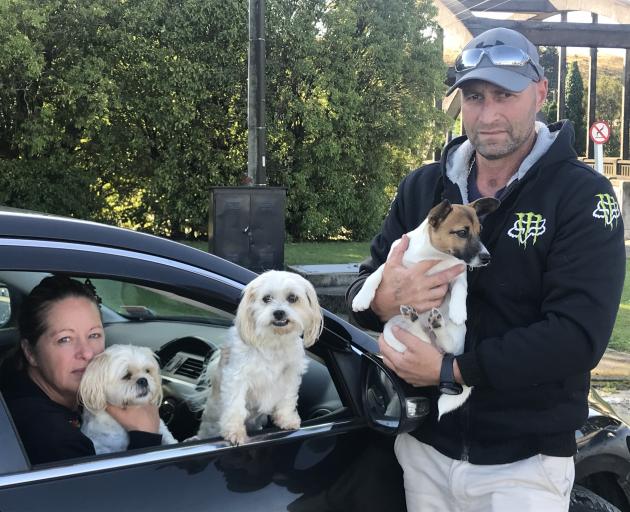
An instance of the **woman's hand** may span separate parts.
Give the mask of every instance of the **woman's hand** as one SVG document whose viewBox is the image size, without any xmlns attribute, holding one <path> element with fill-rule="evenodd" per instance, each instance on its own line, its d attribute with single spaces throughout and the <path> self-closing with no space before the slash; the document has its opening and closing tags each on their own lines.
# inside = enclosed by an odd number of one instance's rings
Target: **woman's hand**
<svg viewBox="0 0 630 512">
<path fill-rule="evenodd" d="M 117 422 L 121 424 L 126 431 L 140 431 L 152 433 L 158 433 L 160 424 L 158 406 L 149 404 L 138 405 L 123 407 L 119 407 L 111 405 L 107 406 L 106 410 Z"/>
</svg>

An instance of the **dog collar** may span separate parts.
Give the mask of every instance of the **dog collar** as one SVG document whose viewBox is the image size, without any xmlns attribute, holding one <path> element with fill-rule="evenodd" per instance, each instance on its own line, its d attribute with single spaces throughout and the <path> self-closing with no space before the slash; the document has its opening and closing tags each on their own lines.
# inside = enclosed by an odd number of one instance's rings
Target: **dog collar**
<svg viewBox="0 0 630 512">
<path fill-rule="evenodd" d="M 458 395 L 462 393 L 463 389 L 461 385 L 455 381 L 453 367 L 454 355 L 450 353 L 445 353 L 443 356 L 440 373 L 439 384 L 439 391 L 444 394 L 453 395 Z"/>
</svg>

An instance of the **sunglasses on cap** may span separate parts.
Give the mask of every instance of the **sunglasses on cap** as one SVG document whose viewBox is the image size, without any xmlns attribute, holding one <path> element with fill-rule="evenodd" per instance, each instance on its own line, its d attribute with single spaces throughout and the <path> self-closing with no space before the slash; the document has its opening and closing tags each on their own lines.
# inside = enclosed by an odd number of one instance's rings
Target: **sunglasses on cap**
<svg viewBox="0 0 630 512">
<path fill-rule="evenodd" d="M 537 64 L 533 62 L 530 56 L 525 52 L 518 48 L 505 45 L 498 45 L 484 48 L 475 48 L 463 50 L 457 58 L 455 62 L 455 70 L 458 72 L 468 71 L 477 67 L 485 55 L 491 61 L 494 66 L 503 67 L 522 67 L 531 64 L 535 71 L 538 79 L 542 78 L 542 73 Z"/>
</svg>

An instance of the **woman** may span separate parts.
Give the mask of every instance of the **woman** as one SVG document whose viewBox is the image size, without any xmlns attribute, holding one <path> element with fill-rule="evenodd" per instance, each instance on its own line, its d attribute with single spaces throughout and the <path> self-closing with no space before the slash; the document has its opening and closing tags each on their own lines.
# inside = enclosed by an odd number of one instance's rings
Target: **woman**
<svg viewBox="0 0 630 512">
<path fill-rule="evenodd" d="M 31 463 L 38 464 L 64 459 L 95 455 L 93 443 L 80 431 L 81 413 L 77 393 L 82 376 L 89 362 L 105 349 L 105 335 L 100 315 L 98 298 L 91 287 L 64 276 L 52 276 L 44 279 L 32 290 L 21 306 L 18 322 L 21 342 L 13 357 L 3 363 L 3 394 Z M 162 437 L 158 434 L 159 418 L 157 406 L 147 405 L 122 409 L 111 406 L 107 410 L 129 433 L 130 440 L 128 449 L 159 445 Z"/>
</svg>

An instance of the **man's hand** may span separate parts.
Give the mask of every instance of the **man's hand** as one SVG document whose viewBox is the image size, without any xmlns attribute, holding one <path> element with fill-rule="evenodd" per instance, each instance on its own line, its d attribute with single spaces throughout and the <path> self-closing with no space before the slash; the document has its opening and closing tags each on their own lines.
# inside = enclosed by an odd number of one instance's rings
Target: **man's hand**
<svg viewBox="0 0 630 512">
<path fill-rule="evenodd" d="M 456 277 L 466 269 L 465 265 L 458 265 L 432 275 L 428 277 L 427 272 L 440 261 L 438 260 L 428 260 L 419 262 L 406 269 L 402 262 L 404 253 L 409 245 L 409 239 L 407 235 L 403 235 L 400 243 L 393 249 L 384 266 L 382 279 L 370 307 L 379 317 L 384 322 L 398 314 L 401 305 L 413 306 L 419 314 L 441 305 L 448 290 L 448 284 Z"/>
<path fill-rule="evenodd" d="M 152 433 L 158 433 L 159 429 L 160 421 L 158 409 L 157 405 L 145 404 L 146 405 L 128 406 L 123 408 L 111 405 L 107 406 L 106 410 L 117 422 L 121 424 L 126 431 L 140 431 Z"/>
<path fill-rule="evenodd" d="M 393 327 L 392 332 L 397 340 L 407 347 L 406 351 L 401 353 L 390 347 L 381 335 L 378 341 L 381 354 L 386 365 L 390 368 L 401 378 L 413 386 L 430 386 L 439 384 L 442 355 L 436 347 L 423 341 L 406 331 L 398 327 Z"/>
<path fill-rule="evenodd" d="M 443 355 L 436 347 L 423 341 L 401 328 L 396 326 L 391 330 L 396 339 L 402 343 L 407 349 L 402 353 L 395 350 L 385 341 L 382 333 L 378 340 L 380 352 L 386 365 L 391 369 L 401 378 L 413 386 L 424 386 L 439 385 L 439 380 Z M 457 383 L 465 385 L 456 359 L 453 363 L 454 378 Z"/>
</svg>

